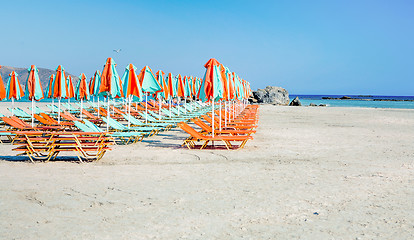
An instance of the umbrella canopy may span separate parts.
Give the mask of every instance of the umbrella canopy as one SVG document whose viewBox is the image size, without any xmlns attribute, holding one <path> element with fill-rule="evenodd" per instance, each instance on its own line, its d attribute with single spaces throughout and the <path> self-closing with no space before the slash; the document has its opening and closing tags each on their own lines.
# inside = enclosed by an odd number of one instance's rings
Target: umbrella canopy
<svg viewBox="0 0 414 240">
<path fill-rule="evenodd" d="M 170 72 L 167 76 L 166 81 L 166 82 L 168 86 L 168 94 L 170 98 L 173 98 L 177 96 L 177 95 L 176 91 L 177 92 L 176 88 L 175 79 L 172 75 Z"/>
<path fill-rule="evenodd" d="M 191 81 L 190 77 L 185 76 L 183 81 L 184 83 L 184 94 L 186 98 L 189 97 L 193 96 L 192 95 L 191 86 Z"/>
<path fill-rule="evenodd" d="M 18 74 L 13 71 L 9 74 L 9 76 L 6 88 L 6 97 L 9 99 L 14 99 L 18 100 L 22 98 L 24 95 L 23 89 L 22 88 L 18 79 Z"/>
<path fill-rule="evenodd" d="M 123 94 L 121 80 L 118 74 L 116 69 L 116 65 L 115 60 L 114 62 L 112 58 L 108 58 L 104 66 L 104 68 L 102 72 L 100 84 L 98 94 L 105 96 L 108 96 L 113 98 L 118 97 L 123 97 L 124 95 Z"/>
<path fill-rule="evenodd" d="M 31 65 L 31 69 L 28 69 L 29 73 L 28 78 L 26 84 L 26 90 L 25 94 L 28 98 L 29 100 L 33 100 L 38 101 L 44 98 L 44 95 L 40 80 L 38 73 L 38 70 L 35 65 Z"/>
<path fill-rule="evenodd" d="M 75 99 L 78 100 L 89 100 L 90 96 L 88 86 L 86 81 L 86 77 L 84 73 L 82 73 L 79 77 L 80 80 L 78 82 L 76 86 L 75 95 Z"/>
<path fill-rule="evenodd" d="M 97 95 L 99 94 L 99 90 L 101 81 L 101 74 L 99 70 L 97 70 L 94 75 L 91 79 L 90 81 L 89 88 L 90 95 L 98 96 Z"/>
<path fill-rule="evenodd" d="M 184 83 L 182 78 L 180 74 L 179 74 L 176 76 L 177 80 L 177 96 L 180 97 L 185 97 L 185 92 Z"/>
<path fill-rule="evenodd" d="M 135 71 L 137 69 L 133 64 L 129 64 L 126 68 L 122 78 L 123 86 L 123 91 L 126 97 L 134 96 L 142 100 L 142 96 L 143 96 L 141 88 Z"/>
<path fill-rule="evenodd" d="M 101 77 L 101 81 L 98 94 L 99 93 L 101 95 L 106 96 L 108 101 L 107 105 L 107 109 L 108 115 L 107 113 L 108 123 L 110 117 L 109 98 L 125 97 L 124 96 L 122 88 L 122 83 L 116 69 L 116 65 L 115 60 L 114 62 L 112 58 L 108 58 L 104 66 Z M 107 124 L 107 131 L 109 131 L 109 124 Z"/>
<path fill-rule="evenodd" d="M 200 93 L 202 79 L 200 78 L 196 78 L 195 81 L 195 95 L 198 100 L 199 98 L 199 91 Z"/>
<path fill-rule="evenodd" d="M 222 98 L 222 88 L 220 72 L 219 68 L 220 64 L 216 59 L 211 59 L 204 65 L 206 69 L 206 70 L 202 83 L 201 82 L 200 90 L 197 97 L 203 101 L 207 101 L 211 100 L 216 101 Z"/>
<path fill-rule="evenodd" d="M 70 77 L 69 75 L 66 80 L 67 90 L 68 88 L 68 94 L 67 98 L 69 99 L 75 97 L 75 93 L 73 84 L 72 79 L 71 75 Z"/>
<path fill-rule="evenodd" d="M 56 74 L 54 79 L 53 81 L 53 85 L 52 89 L 53 91 L 51 95 L 54 98 L 67 98 L 69 94 L 68 93 L 68 89 L 66 83 L 65 71 L 64 68 L 60 65 L 59 65 L 56 70 Z"/>
<path fill-rule="evenodd" d="M 0 100 L 2 100 L 6 98 L 6 90 L 2 79 L 0 75 Z M 1 65 L 0 67 L 1 69 Z"/>
<path fill-rule="evenodd" d="M 164 76 L 164 72 L 160 70 L 156 73 L 157 79 L 161 86 L 163 91 L 162 92 L 160 95 L 165 99 L 168 99 L 169 97 L 169 88 L 166 81 L 165 80 L 163 76 Z"/>
<path fill-rule="evenodd" d="M 228 100 L 229 100 L 228 83 L 227 74 L 226 76 L 226 71 L 223 65 L 220 65 L 220 73 L 222 86 L 223 94 L 223 100 L 227 101 Z"/>
<path fill-rule="evenodd" d="M 56 75 L 52 74 L 51 73 L 51 77 L 50 75 L 48 85 L 46 91 L 46 96 L 47 98 L 51 98 L 52 96 L 53 84 L 54 76 Z"/>
<path fill-rule="evenodd" d="M 147 66 L 145 66 L 141 71 L 139 75 L 138 76 L 139 82 L 141 86 L 142 91 L 146 93 L 154 94 L 154 93 L 162 91 L 162 88 L 160 84 L 155 77 L 151 69 Z"/>
</svg>

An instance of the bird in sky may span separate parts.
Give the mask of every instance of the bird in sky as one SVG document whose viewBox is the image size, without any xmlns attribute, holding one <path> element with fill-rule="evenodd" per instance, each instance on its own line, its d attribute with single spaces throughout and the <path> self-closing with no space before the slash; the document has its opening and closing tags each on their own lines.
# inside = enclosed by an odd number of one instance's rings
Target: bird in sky
<svg viewBox="0 0 414 240">
<path fill-rule="evenodd" d="M 114 49 L 113 51 L 117 53 L 118 53 L 122 50 L 120 49 Z"/>
</svg>

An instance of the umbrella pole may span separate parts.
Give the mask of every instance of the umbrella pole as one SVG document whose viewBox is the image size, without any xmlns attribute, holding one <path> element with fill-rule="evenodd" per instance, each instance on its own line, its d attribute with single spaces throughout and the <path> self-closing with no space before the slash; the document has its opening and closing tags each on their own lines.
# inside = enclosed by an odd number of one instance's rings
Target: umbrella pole
<svg viewBox="0 0 414 240">
<path fill-rule="evenodd" d="M 52 98 L 52 113 L 54 113 L 54 98 Z"/>
<path fill-rule="evenodd" d="M 147 120 L 148 110 L 147 95 L 147 93 L 145 93 L 145 102 L 146 100 L 145 105 L 146 109 L 145 107 L 146 112 L 145 116 L 146 116 L 145 122 L 147 125 Z"/>
<path fill-rule="evenodd" d="M 180 116 L 180 111 L 178 107 L 180 106 L 180 97 L 178 97 L 178 99 L 177 103 L 178 101 L 177 106 L 178 112 L 178 116 Z"/>
<path fill-rule="evenodd" d="M 12 98 L 12 110 L 11 113 L 12 111 L 12 116 L 14 116 L 14 98 Z"/>
<path fill-rule="evenodd" d="M 212 117 L 211 115 L 212 121 L 212 136 L 214 136 L 214 132 L 215 128 L 214 125 L 215 121 L 214 116 L 214 100 L 212 100 Z"/>
<path fill-rule="evenodd" d="M 33 113 L 34 109 L 34 99 L 32 99 L 32 127 L 34 127 L 34 111 Z"/>
<path fill-rule="evenodd" d="M 159 95 L 159 114 L 158 112 L 159 116 L 159 120 L 161 120 L 161 98 Z"/>
<path fill-rule="evenodd" d="M 221 100 L 219 103 L 219 118 L 220 122 L 219 123 L 219 128 L 221 132 Z"/>
<path fill-rule="evenodd" d="M 58 123 L 60 123 L 60 105 L 61 97 L 59 97 L 58 102 Z"/>
<path fill-rule="evenodd" d="M 129 100 L 128 103 L 129 104 L 128 111 L 128 128 L 130 128 L 130 117 L 131 119 L 130 110 L 131 106 L 132 96 L 129 96 L 128 99 L 125 100 Z"/>
<path fill-rule="evenodd" d="M 109 103 L 109 94 L 107 97 L 107 132 L 109 132 L 109 117 L 110 119 L 109 105 L 110 101 Z"/>
<path fill-rule="evenodd" d="M 99 115 L 100 109 L 99 104 L 100 100 L 99 102 L 99 95 L 98 97 L 97 105 L 98 107 L 98 118 L 100 117 L 100 113 Z"/>
<path fill-rule="evenodd" d="M 225 128 L 227 128 L 227 102 L 226 100 L 224 105 L 225 111 Z"/>
<path fill-rule="evenodd" d="M 171 108 L 171 97 L 169 100 L 169 108 L 170 112 L 169 117 L 171 118 L 172 113 Z"/>
<path fill-rule="evenodd" d="M 82 122 L 82 118 L 83 104 L 83 100 L 81 97 L 81 105 L 80 118 Z"/>
</svg>

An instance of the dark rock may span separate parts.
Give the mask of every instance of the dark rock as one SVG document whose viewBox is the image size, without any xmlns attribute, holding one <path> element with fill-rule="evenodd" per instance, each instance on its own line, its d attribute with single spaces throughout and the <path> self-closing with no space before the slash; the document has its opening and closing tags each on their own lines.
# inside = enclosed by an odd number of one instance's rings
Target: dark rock
<svg viewBox="0 0 414 240">
<path fill-rule="evenodd" d="M 320 107 L 326 107 L 328 105 L 324 104 L 319 104 Z"/>
<path fill-rule="evenodd" d="M 311 103 L 308 105 L 313 107 L 317 106 L 317 104 Z"/>
<path fill-rule="evenodd" d="M 264 89 L 257 89 L 259 90 L 253 92 L 253 99 L 255 99 L 256 99 L 257 103 L 262 103 L 278 105 L 288 105 L 289 103 L 289 93 L 284 89 L 280 87 L 270 86 L 268 86 Z"/>
<path fill-rule="evenodd" d="M 292 100 L 292 102 L 288 105 L 291 106 L 302 106 L 302 105 L 298 97 L 296 97 L 296 98 Z"/>
<path fill-rule="evenodd" d="M 351 99 L 353 98 L 346 96 L 344 96 L 339 99 Z"/>
<path fill-rule="evenodd" d="M 14 71 L 18 74 L 18 78 L 23 89 L 24 91 L 25 87 L 26 81 L 28 77 L 28 70 L 26 69 L 30 68 L 30 65 L 25 68 L 21 68 L 6 66 L 1 66 L 0 71 L 0 75 L 3 80 L 5 86 L 6 84 L 9 76 L 8 75 L 13 71 Z M 52 74 L 56 74 L 56 70 L 47 69 L 38 67 L 39 72 L 38 73 L 41 83 L 43 90 L 45 91 L 48 85 L 50 79 L 50 75 Z M 66 77 L 69 75 L 72 77 L 73 85 L 76 86 L 76 84 L 79 78 L 65 71 Z"/>
</svg>

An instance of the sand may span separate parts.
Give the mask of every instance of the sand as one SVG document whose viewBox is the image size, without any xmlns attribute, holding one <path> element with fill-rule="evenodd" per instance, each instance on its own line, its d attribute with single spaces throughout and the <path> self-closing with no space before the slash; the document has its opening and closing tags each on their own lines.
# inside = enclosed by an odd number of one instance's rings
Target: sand
<svg viewBox="0 0 414 240">
<path fill-rule="evenodd" d="M 260 125 L 253 141 L 248 142 L 244 149 L 235 151 L 217 150 L 189 150 L 180 146 L 186 134 L 177 129 L 145 140 L 141 143 L 125 146 L 117 146 L 100 161 L 82 164 L 74 161 L 63 161 L 34 164 L 13 156 L 12 146 L 5 144 L 0 145 L 0 230 L 0 239 L 414 239 L 414 110 L 317 107 L 288 107 L 265 105 L 260 107 Z M 3 102 L 0 109 L 5 110 Z"/>
</svg>

